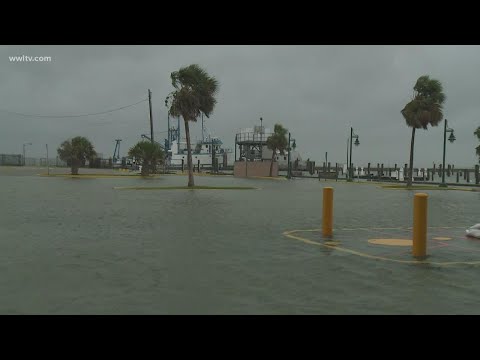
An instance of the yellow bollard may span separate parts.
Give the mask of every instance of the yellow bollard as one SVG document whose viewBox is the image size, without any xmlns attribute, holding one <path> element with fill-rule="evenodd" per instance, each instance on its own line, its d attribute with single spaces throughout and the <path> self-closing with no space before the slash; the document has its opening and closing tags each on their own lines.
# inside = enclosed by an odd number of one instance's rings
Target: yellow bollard
<svg viewBox="0 0 480 360">
<path fill-rule="evenodd" d="M 417 193 L 414 197 L 413 222 L 413 256 L 419 258 L 427 257 L 426 256 L 427 230 L 427 215 L 428 195 L 424 193 Z"/>
<path fill-rule="evenodd" d="M 333 228 L 333 187 L 324 187 L 323 190 L 323 205 L 322 228 L 322 232 L 323 236 L 332 236 Z"/>
</svg>

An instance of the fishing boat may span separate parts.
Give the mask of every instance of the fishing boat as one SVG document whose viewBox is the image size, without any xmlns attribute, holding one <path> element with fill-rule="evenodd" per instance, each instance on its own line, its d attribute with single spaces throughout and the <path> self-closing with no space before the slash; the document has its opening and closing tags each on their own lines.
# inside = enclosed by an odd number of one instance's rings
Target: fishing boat
<svg viewBox="0 0 480 360">
<path fill-rule="evenodd" d="M 192 150 L 192 161 L 194 166 L 208 167 L 213 164 L 213 158 L 216 158 L 220 168 L 226 167 L 228 164 L 228 154 L 232 152 L 230 149 L 223 148 L 223 142 L 217 137 L 208 137 L 197 142 L 195 146 Z M 186 140 L 180 141 L 174 139 L 167 151 L 167 163 L 172 166 L 180 166 L 187 163 L 187 155 L 188 153 Z"/>
<path fill-rule="evenodd" d="M 206 127 L 202 115 L 202 139 L 196 142 L 192 147 L 192 161 L 194 167 L 200 166 L 206 168 L 211 168 L 214 163 L 215 158 L 218 165 L 218 169 L 222 169 L 227 167 L 230 161 L 229 157 L 233 150 L 223 147 L 222 139 L 212 136 Z M 169 118 L 168 131 L 168 137 L 165 141 L 165 148 L 167 153 L 167 157 L 166 161 L 167 165 L 175 167 L 187 164 L 187 154 L 188 154 L 186 138 L 181 138 L 180 125 L 180 121 L 177 117 L 177 126 L 171 126 Z"/>
</svg>

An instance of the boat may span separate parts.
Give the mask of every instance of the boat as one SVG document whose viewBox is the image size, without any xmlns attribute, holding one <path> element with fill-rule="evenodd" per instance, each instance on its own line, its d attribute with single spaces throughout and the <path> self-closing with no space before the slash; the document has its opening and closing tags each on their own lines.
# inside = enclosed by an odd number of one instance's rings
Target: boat
<svg viewBox="0 0 480 360">
<path fill-rule="evenodd" d="M 479 238 L 480 240 L 480 223 L 475 225 L 466 230 L 466 235 L 469 237 Z"/>
<path fill-rule="evenodd" d="M 216 158 L 220 169 L 228 166 L 228 154 L 232 152 L 230 149 L 223 148 L 223 142 L 217 137 L 207 137 L 197 142 L 194 148 L 192 146 L 192 161 L 194 166 L 211 167 L 213 163 L 212 159 Z M 173 140 L 167 151 L 167 164 L 171 166 L 181 166 L 182 164 L 186 165 L 188 152 L 186 140 L 181 141 Z"/>
<path fill-rule="evenodd" d="M 206 127 L 202 116 L 202 139 L 196 142 L 192 147 L 192 161 L 194 167 L 200 166 L 206 168 L 212 168 L 214 163 L 213 159 L 215 158 L 218 165 L 218 169 L 224 169 L 231 163 L 229 158 L 232 150 L 228 148 L 224 148 L 222 140 L 218 137 L 212 136 Z M 178 167 L 183 165 L 186 166 L 188 152 L 186 138 L 181 138 L 180 127 L 180 121 L 178 118 L 176 126 L 170 126 L 170 118 L 168 121 L 168 137 L 165 141 L 165 147 L 167 155 L 166 161 L 167 166 Z"/>
</svg>

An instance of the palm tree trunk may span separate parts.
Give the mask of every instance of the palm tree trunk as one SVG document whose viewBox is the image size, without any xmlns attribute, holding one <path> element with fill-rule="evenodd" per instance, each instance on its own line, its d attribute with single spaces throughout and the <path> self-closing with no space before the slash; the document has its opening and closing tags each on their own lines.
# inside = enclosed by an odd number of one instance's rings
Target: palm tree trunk
<svg viewBox="0 0 480 360">
<path fill-rule="evenodd" d="M 187 157 L 188 177 L 188 187 L 194 187 L 193 167 L 192 166 L 192 155 L 190 138 L 189 125 L 189 121 L 184 118 L 185 131 L 187 144 Z"/>
<path fill-rule="evenodd" d="M 77 160 L 76 159 L 72 159 L 71 162 L 71 174 L 74 175 L 78 175 L 79 165 Z"/>
<path fill-rule="evenodd" d="M 141 176 L 148 176 L 149 174 L 150 165 L 149 162 L 145 161 L 144 162 L 142 165 Z"/>
<path fill-rule="evenodd" d="M 275 155 L 275 150 L 272 151 L 272 156 L 270 168 L 270 173 L 269 173 L 270 175 L 268 176 L 272 177 L 273 168 L 273 164 Z"/>
<path fill-rule="evenodd" d="M 410 154 L 410 161 L 408 174 L 407 183 L 407 187 L 412 187 L 413 165 L 414 150 L 415 132 L 416 128 L 414 126 L 412 129 L 411 145 Z"/>
</svg>

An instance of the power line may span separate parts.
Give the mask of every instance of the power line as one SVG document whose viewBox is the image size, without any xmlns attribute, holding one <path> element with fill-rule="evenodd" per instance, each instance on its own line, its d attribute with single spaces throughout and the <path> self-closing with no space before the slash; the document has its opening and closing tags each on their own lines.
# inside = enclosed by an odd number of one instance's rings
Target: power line
<svg viewBox="0 0 480 360">
<path fill-rule="evenodd" d="M 1 113 L 2 112 L 28 117 L 51 118 L 70 118 L 85 117 L 104 114 L 112 112 L 117 111 L 133 106 L 137 105 L 148 100 L 149 99 L 144 99 L 142 100 L 132 104 L 113 109 L 101 112 L 75 115 L 46 115 L 30 114 L 26 114 L 0 109 Z"/>
</svg>

